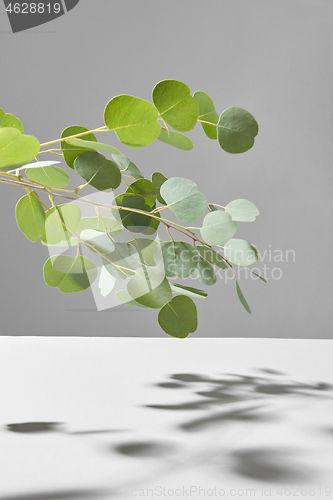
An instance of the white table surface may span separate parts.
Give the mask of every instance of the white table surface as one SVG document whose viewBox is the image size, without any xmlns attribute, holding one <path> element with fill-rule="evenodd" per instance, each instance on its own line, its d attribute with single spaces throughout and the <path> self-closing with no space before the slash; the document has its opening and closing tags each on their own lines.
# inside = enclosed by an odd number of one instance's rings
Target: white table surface
<svg viewBox="0 0 333 500">
<path fill-rule="evenodd" d="M 0 342 L 0 500 L 45 500 L 147 498 L 275 498 L 333 498 L 333 342 L 328 340 L 231 339 L 211 339 L 69 338 L 1 337 Z"/>
</svg>

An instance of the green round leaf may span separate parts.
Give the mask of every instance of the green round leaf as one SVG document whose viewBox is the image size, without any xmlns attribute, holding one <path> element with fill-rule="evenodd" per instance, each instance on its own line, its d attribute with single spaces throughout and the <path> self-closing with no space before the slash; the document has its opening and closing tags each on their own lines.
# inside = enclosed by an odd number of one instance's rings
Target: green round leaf
<svg viewBox="0 0 333 500">
<path fill-rule="evenodd" d="M 230 214 L 234 221 L 239 221 L 246 222 L 255 221 L 257 215 L 259 215 L 259 211 L 253 203 L 247 200 L 243 199 L 238 199 L 231 202 L 225 207 L 225 211 Z"/>
<path fill-rule="evenodd" d="M 45 230 L 44 234 L 40 237 L 43 242 L 52 245 L 71 239 L 77 228 L 81 217 L 81 211 L 79 207 L 71 202 L 67 204 L 60 205 L 55 208 L 54 207 L 46 212 Z"/>
<path fill-rule="evenodd" d="M 92 251 L 104 254 L 106 254 L 114 251 L 115 247 L 114 243 L 108 236 L 105 232 L 98 231 L 90 229 L 86 229 L 81 232 L 80 237 L 84 242 L 87 248 Z"/>
<path fill-rule="evenodd" d="M 160 308 L 172 299 L 172 292 L 168 281 L 162 272 L 153 268 L 148 267 L 139 269 L 136 273 L 130 280 L 127 286 L 127 290 L 131 297 L 138 303 L 151 308 Z"/>
<path fill-rule="evenodd" d="M 199 255 L 198 257 L 198 261 L 197 266 L 193 272 L 192 274 L 192 278 L 197 280 L 201 282 L 206 285 L 214 285 L 217 279 L 216 276 L 214 269 L 211 264 Z"/>
<path fill-rule="evenodd" d="M 73 257 L 62 255 L 49 257 L 44 266 L 44 279 L 47 285 L 58 288 L 61 292 L 66 293 L 80 292 L 88 288 L 93 283 L 97 276 L 98 272 L 96 266 L 89 260 L 81 256 Z"/>
<path fill-rule="evenodd" d="M 204 219 L 202 228 L 200 230 L 202 237 L 207 244 L 212 245 L 223 245 L 229 241 L 233 236 L 237 229 L 237 224 L 234 222 L 229 214 L 221 211 L 215 211 L 207 214 Z"/>
<path fill-rule="evenodd" d="M 57 187 L 62 188 L 67 187 L 70 182 L 70 178 L 67 172 L 59 167 L 49 166 L 40 166 L 39 168 L 35 167 L 26 169 L 26 176 L 31 180 L 38 183 L 50 188 Z"/>
<path fill-rule="evenodd" d="M 114 245 L 114 250 L 111 252 L 102 256 L 102 260 L 103 264 L 108 272 L 113 276 L 118 279 L 125 279 L 129 276 L 133 275 L 136 269 L 137 269 L 141 266 L 139 255 L 135 247 L 129 243 L 125 242 L 115 242 Z"/>
<path fill-rule="evenodd" d="M 10 127 L 0 128 L 0 168 L 3 168 L 15 166 L 19 167 L 32 161 L 38 154 L 40 147 L 38 140 L 34 137 L 29 135 L 23 135 L 18 129 Z"/>
<path fill-rule="evenodd" d="M 74 169 L 74 160 L 81 154 L 92 149 L 89 146 L 89 149 L 71 145 L 66 142 L 68 141 L 63 141 L 60 143 L 62 149 L 64 158 L 66 163 L 70 168 Z M 61 139 L 62 138 L 68 137 L 80 134 L 84 132 L 88 132 L 89 129 L 81 126 L 70 126 L 63 131 L 61 135 Z M 83 136 L 84 140 L 97 142 L 96 138 L 92 132 Z"/>
<path fill-rule="evenodd" d="M 154 257 L 158 267 L 167 277 L 177 276 L 183 278 L 189 277 L 197 266 L 198 258 L 198 253 L 192 245 L 186 242 L 178 241 L 171 241 L 169 242 L 162 242 L 154 249 Z"/>
<path fill-rule="evenodd" d="M 108 272 L 104 266 L 102 266 L 101 270 L 98 284 L 100 291 L 101 295 L 104 297 L 108 295 L 113 289 L 115 285 L 116 281 L 116 278 L 111 275 Z"/>
<path fill-rule="evenodd" d="M 171 211 L 177 216 L 180 221 L 187 222 L 195 222 L 203 216 L 206 210 L 206 206 L 207 202 L 205 196 L 199 192 L 196 184 L 190 180 L 178 177 L 174 177 L 164 182 L 161 187 L 160 192 L 161 195 L 166 202 Z"/>
<path fill-rule="evenodd" d="M 121 224 L 117 220 L 102 216 L 104 217 L 86 217 L 81 219 L 76 230 L 79 234 L 84 230 L 88 229 L 92 229 L 98 231 L 106 231 L 105 228 L 106 227 L 111 236 L 114 237 L 118 236 L 122 230 Z"/>
<path fill-rule="evenodd" d="M 75 159 L 74 164 L 75 169 L 82 178 L 94 188 L 101 191 L 109 189 L 115 189 L 121 184 L 121 174 L 118 165 L 114 162 L 105 158 L 104 156 L 99 153 L 92 151 L 81 153 L 81 155 Z"/>
<path fill-rule="evenodd" d="M 189 297 L 198 299 L 202 299 L 206 298 L 208 294 L 205 291 L 191 287 L 184 286 L 176 283 L 170 282 L 169 281 L 172 291 Z"/>
<path fill-rule="evenodd" d="M 14 128 L 18 130 L 23 134 L 24 132 L 23 126 L 20 120 L 12 114 L 9 114 L 5 113 L 1 108 L 0 111 L 0 128 L 9 127 Z"/>
<path fill-rule="evenodd" d="M 117 154 L 112 154 L 113 159 L 114 159 L 126 173 L 128 175 L 136 179 L 137 179 L 145 178 L 137 167 L 129 158 L 122 154 L 116 155 Z"/>
<path fill-rule="evenodd" d="M 145 201 L 149 206 L 153 207 L 155 203 L 157 194 L 156 189 L 153 183 L 147 179 L 138 179 L 130 185 L 126 191 L 127 194 L 138 194 L 144 197 Z"/>
<path fill-rule="evenodd" d="M 104 112 L 104 121 L 109 130 L 114 130 L 119 140 L 128 147 L 135 148 L 146 146 L 156 140 L 160 133 L 161 125 L 157 122 L 158 114 L 157 110 L 153 104 L 148 101 L 128 95 L 120 95 L 113 98 L 107 105 Z"/>
<path fill-rule="evenodd" d="M 142 213 L 134 212 L 128 210 L 118 209 L 112 209 L 113 214 L 117 220 L 121 220 L 122 225 L 127 229 L 133 232 L 145 232 L 149 227 L 153 219 L 149 216 Z M 116 197 L 114 201 L 116 205 L 129 209 L 139 210 L 147 212 L 150 212 L 152 208 L 146 204 L 145 200 L 142 196 L 135 194 L 121 194 Z"/>
<path fill-rule="evenodd" d="M 179 149 L 183 150 L 188 151 L 193 149 L 193 142 L 186 136 L 182 134 L 169 130 L 165 129 L 167 128 L 162 127 L 161 130 L 159 137 L 158 135 L 158 140 L 165 143 L 173 146 Z"/>
<path fill-rule="evenodd" d="M 117 154 L 117 155 L 121 154 L 119 150 L 116 148 L 107 144 L 102 143 L 98 142 L 90 141 L 78 138 L 76 139 L 69 139 L 69 140 L 65 142 L 71 146 L 74 146 L 82 148 L 89 150 L 98 150 L 111 153 L 112 154 Z"/>
<path fill-rule="evenodd" d="M 211 139 L 217 139 L 217 126 L 219 119 L 219 117 L 215 109 L 214 103 L 210 97 L 205 93 L 201 91 L 196 91 L 193 96 L 196 101 L 198 105 L 199 113 L 198 119 L 207 122 L 212 123 L 212 125 L 205 123 L 201 123 L 203 129 L 206 135 Z"/>
<path fill-rule="evenodd" d="M 177 338 L 184 338 L 197 329 L 197 310 L 193 301 L 188 297 L 179 295 L 181 296 L 176 296 L 161 309 L 158 316 L 158 320 L 161 327 L 167 334 Z"/>
<path fill-rule="evenodd" d="M 254 139 L 258 133 L 258 125 L 255 119 L 249 112 L 242 108 L 234 106 L 226 109 L 221 115 L 218 124 L 218 140 L 221 148 L 227 152 L 235 154 L 248 151 L 254 145 Z"/>
<path fill-rule="evenodd" d="M 243 266 L 247 266 L 252 264 L 258 260 L 258 249 L 252 244 L 242 239 L 232 239 L 228 242 L 227 242 L 224 248 L 224 253 L 227 260 L 234 264 Z"/>
<path fill-rule="evenodd" d="M 222 256 L 217 252 L 213 249 L 202 245 L 197 245 L 196 248 L 197 250 L 204 259 L 208 262 L 212 264 L 217 266 L 222 269 L 228 269 L 228 266 Z"/>
<path fill-rule="evenodd" d="M 160 194 L 160 189 L 162 185 L 167 179 L 164 175 L 158 172 L 154 172 L 152 175 L 152 181 L 156 189 L 157 197 L 157 199 L 161 204 L 166 205 L 166 203 L 165 201 Z"/>
<path fill-rule="evenodd" d="M 44 234 L 45 228 L 45 212 L 40 202 L 37 194 L 34 192 L 24 196 L 16 203 L 15 214 L 18 227 L 31 242 L 36 242 L 38 238 Z"/>
<path fill-rule="evenodd" d="M 173 80 L 165 80 L 158 83 L 153 90 L 152 97 L 155 105 L 164 121 L 169 125 L 176 130 L 183 132 L 189 131 L 195 127 L 198 116 L 198 106 L 195 100 L 191 95 L 190 88 L 185 84 L 179 81 Z"/>
</svg>

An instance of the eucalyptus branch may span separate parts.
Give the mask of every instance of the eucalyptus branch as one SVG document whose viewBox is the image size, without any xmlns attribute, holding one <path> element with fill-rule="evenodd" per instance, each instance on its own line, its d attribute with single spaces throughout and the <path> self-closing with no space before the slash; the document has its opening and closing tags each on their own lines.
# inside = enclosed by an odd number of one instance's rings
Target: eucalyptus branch
<svg viewBox="0 0 333 500">
<path fill-rule="evenodd" d="M 237 295 L 246 310 L 251 311 L 239 287 L 233 265 L 249 266 L 258 259 L 258 251 L 255 246 L 244 240 L 233 238 L 237 228 L 237 221 L 248 222 L 254 221 L 259 212 L 253 203 L 243 199 L 233 200 L 225 206 L 213 203 L 209 204 L 194 182 L 187 179 L 184 164 L 179 167 L 180 177 L 167 178 L 161 172 L 154 172 L 150 180 L 143 175 L 135 164 L 114 146 L 98 142 L 93 134 L 106 131 L 114 132 L 121 144 L 134 149 L 144 147 L 158 140 L 172 147 L 187 151 L 193 148 L 193 143 L 183 132 L 192 130 L 199 122 L 209 139 L 214 139 L 226 153 L 241 154 L 253 147 L 259 124 L 249 112 L 233 105 L 218 115 L 212 99 L 201 90 L 192 94 L 188 86 L 176 80 L 163 80 L 154 87 L 151 102 L 128 95 L 118 95 L 107 103 L 103 114 L 104 125 L 95 129 L 73 126 L 66 128 L 60 138 L 40 144 L 35 137 L 25 135 L 20 120 L 0 109 L 0 182 L 21 187 L 28 193 L 21 197 L 15 208 L 16 224 L 29 241 L 35 242 L 39 239 L 48 246 L 61 244 L 64 240 L 77 245 L 76 257 L 60 254 L 61 264 L 57 270 L 51 257 L 45 262 L 43 275 L 46 284 L 65 293 L 82 291 L 88 288 L 98 276 L 97 266 L 89 259 L 80 255 L 80 247 L 83 243 L 87 249 L 95 252 L 105 266 L 100 286 L 107 296 L 114 285 L 115 278 L 128 278 L 124 299 L 125 303 L 159 309 L 158 322 L 167 334 L 183 339 L 197 328 L 197 311 L 193 298 L 205 298 L 208 294 L 203 290 L 170 282 L 168 277 L 194 278 L 206 286 L 216 283 L 215 266 L 225 270 L 230 267 L 236 280 Z M 80 190 L 88 186 L 101 192 L 116 190 L 125 184 L 127 192 L 118 194 L 112 204 L 99 203 L 79 194 Z M 39 162 L 38 155 L 48 153 L 61 157 L 71 172 L 75 171 L 85 182 L 73 190 L 65 188 L 71 183 L 69 173 L 56 165 L 56 160 Z M 165 227 L 171 241 L 163 241 L 149 238 L 161 225 Z M 94 208 L 97 217 L 82 218 L 78 203 L 84 203 Z M 116 237 L 125 229 L 132 237 L 131 241 L 118 242 Z M 179 223 L 168 220 L 159 214 L 167 209 L 178 218 Z M 44 193 L 52 204 L 51 209 L 39 198 L 38 193 Z M 197 222 L 203 218 L 202 227 L 183 225 Z M 176 230 L 180 241 L 174 239 L 170 229 Z M 56 199 L 69 202 L 57 206 Z M 112 155 L 112 161 L 98 151 Z M 101 217 L 100 209 L 111 215 Z M 120 256 L 122 265 L 113 262 Z M 190 238 L 190 242 L 184 240 L 183 236 Z M 217 251 L 223 249 L 224 256 Z M 194 232 L 200 230 L 200 237 Z M 60 147 L 48 147 L 56 144 Z M 156 206 L 157 201 L 163 206 Z"/>
</svg>

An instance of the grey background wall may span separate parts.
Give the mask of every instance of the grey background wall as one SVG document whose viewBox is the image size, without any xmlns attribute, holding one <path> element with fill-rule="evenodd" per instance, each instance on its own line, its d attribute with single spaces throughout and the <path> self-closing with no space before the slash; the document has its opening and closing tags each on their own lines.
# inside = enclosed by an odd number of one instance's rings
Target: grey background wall
<svg viewBox="0 0 333 500">
<path fill-rule="evenodd" d="M 0 6 L 0 34 L 1 52 L 0 107 L 18 116 L 25 126 L 26 133 L 33 134 L 42 142 L 57 138 L 66 126 L 77 124 L 92 128 L 103 125 L 103 111 L 106 103 L 115 95 L 125 93 L 148 99 L 155 84 L 162 79 L 173 78 L 187 83 L 192 91 L 203 90 L 212 97 L 219 112 L 232 105 L 241 106 L 253 113 L 259 123 L 260 130 L 254 149 L 242 155 L 230 155 L 208 140 L 198 126 L 190 134 L 195 146 L 191 153 L 176 150 L 159 142 L 139 150 L 120 149 L 131 157 L 147 177 L 156 169 L 170 176 L 181 176 L 193 179 L 210 200 L 224 204 L 236 198 L 246 198 L 255 203 L 261 213 L 255 224 L 239 224 L 239 237 L 248 239 L 260 249 L 262 259 L 257 267 L 267 266 L 268 285 L 248 277 L 241 280 L 242 288 L 253 311 L 250 317 L 238 303 L 233 282 L 219 283 L 208 289 L 209 299 L 198 302 L 199 328 L 193 336 L 328 338 L 332 337 L 332 173 L 332 12 L 330 0 L 169 0 L 165 2 L 153 0 L 82 0 L 71 12 L 52 22 L 31 30 L 12 35 L 2 2 Z M 1 230 L 1 335 L 27 335 L 130 336 L 165 337 L 156 322 L 157 311 L 120 307 L 98 312 L 90 290 L 68 296 L 45 286 L 41 269 L 48 256 L 47 249 L 39 244 L 30 243 L 16 227 L 14 212 L 16 202 L 22 194 L 14 187 L 1 184 L 0 226 Z M 102 138 L 117 147 L 118 142 L 114 134 Z M 276 263 L 277 251 L 284 261 Z"/>
</svg>

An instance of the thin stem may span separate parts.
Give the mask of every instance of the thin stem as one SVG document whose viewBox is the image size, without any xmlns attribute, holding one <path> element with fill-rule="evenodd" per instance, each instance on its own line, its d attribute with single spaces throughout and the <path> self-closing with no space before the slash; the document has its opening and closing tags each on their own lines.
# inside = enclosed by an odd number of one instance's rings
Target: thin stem
<svg viewBox="0 0 333 500">
<path fill-rule="evenodd" d="M 18 182 L 12 179 L 1 179 L 0 177 L 0 182 L 6 183 L 37 190 L 45 193 L 52 197 L 52 200 L 57 197 L 68 200 L 72 202 L 80 202 L 99 207 L 111 212 L 111 209 L 122 210 L 145 215 L 155 219 L 166 225 L 175 229 L 194 240 L 206 246 L 210 246 L 198 238 L 193 232 L 189 231 L 185 232 L 186 228 L 185 227 L 173 222 L 154 215 L 152 212 L 147 212 L 143 210 L 119 206 L 117 205 L 107 205 L 90 201 L 83 197 L 78 196 L 78 198 L 74 198 L 61 193 L 65 192 L 76 194 L 72 191 L 63 189 L 56 188 L 57 191 L 61 191 L 62 192 L 59 194 L 44 186 L 40 186 L 35 184 L 24 182 Z"/>
<path fill-rule="evenodd" d="M 61 157 L 63 157 L 63 154 L 61 154 L 51 150 L 44 150 L 46 151 L 41 151 L 37 154 L 48 153 L 49 153 L 57 155 Z"/>
<path fill-rule="evenodd" d="M 59 142 L 62 142 L 71 139 L 90 134 L 91 133 L 108 131 L 108 128 L 105 126 L 95 129 L 83 132 L 70 136 L 51 141 L 41 144 L 40 147 L 49 146 L 47 145 L 55 144 Z"/>
<path fill-rule="evenodd" d="M 166 229 L 168 233 L 169 236 L 174 243 L 174 240 L 169 230 L 170 226 L 166 225 Z"/>
</svg>

